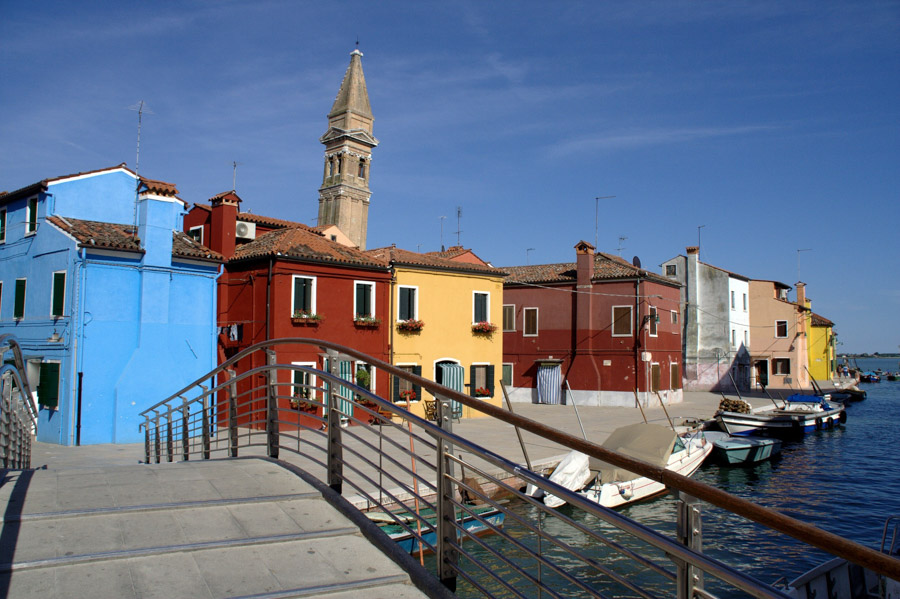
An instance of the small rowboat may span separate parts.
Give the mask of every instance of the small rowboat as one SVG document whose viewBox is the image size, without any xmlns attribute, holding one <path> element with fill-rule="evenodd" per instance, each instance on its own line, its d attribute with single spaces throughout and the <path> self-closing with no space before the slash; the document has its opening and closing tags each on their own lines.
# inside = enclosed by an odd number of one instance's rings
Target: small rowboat
<svg viewBox="0 0 900 599">
<path fill-rule="evenodd" d="M 732 466 L 752 465 L 769 459 L 779 454 L 781 450 L 781 441 L 774 438 L 766 438 L 750 436 L 735 437 L 723 432 L 707 432 L 703 434 L 713 445 L 712 459 L 721 465 Z"/>
</svg>

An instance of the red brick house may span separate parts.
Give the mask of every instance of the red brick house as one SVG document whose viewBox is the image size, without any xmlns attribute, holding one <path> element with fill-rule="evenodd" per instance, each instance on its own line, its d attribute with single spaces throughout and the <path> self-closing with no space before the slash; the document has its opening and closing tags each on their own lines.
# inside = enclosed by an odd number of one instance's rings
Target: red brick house
<svg viewBox="0 0 900 599">
<path fill-rule="evenodd" d="M 611 405 L 634 406 L 636 397 L 645 405 L 657 403 L 656 390 L 668 404 L 682 401 L 681 378 L 682 353 L 681 326 L 678 321 L 680 284 L 635 266 L 616 256 L 596 252 L 591 244 L 581 241 L 575 246 L 577 262 L 501 268 L 510 274 L 504 283 L 503 317 L 504 351 L 503 379 L 510 388 L 512 401 L 555 403 L 566 396 L 566 383 L 571 389 L 571 396 L 580 405 Z"/>
<path fill-rule="evenodd" d="M 239 211 L 240 198 L 232 191 L 212 197 L 209 206 L 195 205 L 184 218 L 185 231 L 204 240 L 226 258 L 218 289 L 219 357 L 222 362 L 250 345 L 267 339 L 290 337 L 322 338 L 352 347 L 385 361 L 390 361 L 389 342 L 390 271 L 388 265 L 355 248 L 330 240 L 320 231 L 300 223 L 264 217 Z M 362 379 L 381 396 L 388 396 L 389 384 L 386 376 L 369 380 L 376 376 L 365 363 L 340 363 L 341 375 L 358 382 Z M 279 353 L 278 360 L 325 369 L 328 365 L 318 349 L 299 345 L 295 352 Z M 262 357 L 257 354 L 253 359 L 241 360 L 238 373 L 261 366 Z M 297 372 L 297 382 L 317 383 Z M 290 382 L 291 374 L 286 371 L 283 382 Z"/>
</svg>

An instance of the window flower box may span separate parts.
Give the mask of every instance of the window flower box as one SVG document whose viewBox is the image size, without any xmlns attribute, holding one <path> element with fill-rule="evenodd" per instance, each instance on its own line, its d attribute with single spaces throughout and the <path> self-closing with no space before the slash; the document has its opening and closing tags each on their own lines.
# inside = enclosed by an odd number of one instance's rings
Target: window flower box
<svg viewBox="0 0 900 599">
<path fill-rule="evenodd" d="M 491 334 L 497 330 L 497 325 L 486 321 L 481 322 L 477 322 L 472 325 L 472 332 L 476 334 Z"/>
<path fill-rule="evenodd" d="M 422 330 L 424 326 L 424 322 L 420 320 L 412 319 L 402 321 L 397 321 L 397 330 L 404 332 L 418 332 Z"/>
<path fill-rule="evenodd" d="M 400 398 L 408 402 L 415 401 L 417 398 L 416 392 L 413 390 L 404 390 L 399 392 Z"/>
<path fill-rule="evenodd" d="M 354 325 L 358 327 L 369 328 L 377 328 L 381 325 L 381 320 L 372 316 L 357 315 L 354 319 Z"/>
<path fill-rule="evenodd" d="M 323 318 L 323 316 L 319 314 L 302 312 L 295 312 L 291 318 L 292 323 L 296 325 L 317 325 Z"/>
<path fill-rule="evenodd" d="M 475 389 L 474 394 L 475 397 L 490 397 L 491 393 L 489 389 L 481 387 Z"/>
</svg>

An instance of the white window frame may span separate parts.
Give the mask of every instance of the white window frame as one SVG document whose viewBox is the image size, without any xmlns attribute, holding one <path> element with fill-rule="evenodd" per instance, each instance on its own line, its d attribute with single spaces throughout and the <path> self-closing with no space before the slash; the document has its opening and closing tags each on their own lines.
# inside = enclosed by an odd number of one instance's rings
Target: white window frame
<svg viewBox="0 0 900 599">
<path fill-rule="evenodd" d="M 514 379 L 514 363 L 502 362 L 501 365 L 501 371 L 500 375 L 501 382 L 503 379 L 503 369 L 508 366 L 510 371 L 509 384 L 512 388 Z"/>
<path fill-rule="evenodd" d="M 515 304 L 503 304 L 502 308 L 501 321 L 501 325 L 503 332 L 516 332 L 516 323 Z M 507 308 L 510 308 L 512 311 L 512 320 L 511 318 L 512 326 L 511 330 L 504 327 L 506 320 L 505 316 Z"/>
<path fill-rule="evenodd" d="M 769 366 L 770 374 L 774 376 L 791 376 L 792 374 L 791 361 L 790 357 L 784 357 L 774 356 L 771 360 Z M 775 366 L 777 361 L 786 361 L 788 368 L 788 373 L 775 372 Z"/>
<path fill-rule="evenodd" d="M 375 282 L 362 280 L 354 280 L 353 285 L 353 302 L 352 309 L 354 318 L 359 316 L 356 311 L 357 301 L 357 286 L 362 285 L 367 285 L 370 289 L 370 298 L 371 300 L 370 313 L 365 316 L 374 318 L 376 313 L 376 305 Z"/>
<path fill-rule="evenodd" d="M 311 399 L 316 399 L 316 393 L 315 388 L 317 379 L 315 374 L 311 373 L 305 373 L 309 378 L 309 384 L 311 388 Z M 291 362 L 292 365 L 299 366 L 309 367 L 317 369 L 319 365 L 315 362 Z M 297 390 L 295 386 L 294 376 L 297 371 L 291 370 L 291 397 L 297 397 Z"/>
<path fill-rule="evenodd" d="M 202 245 L 205 245 L 204 240 L 204 229 L 203 224 L 199 226 L 195 226 L 188 229 L 188 235 L 193 238 Z M 195 238 L 192 234 L 192 232 L 199 230 L 199 239 Z"/>
<path fill-rule="evenodd" d="M 775 338 L 789 338 L 789 324 L 787 320 L 775 320 Z M 779 323 L 785 323 L 785 335 L 779 335 L 778 333 Z"/>
<path fill-rule="evenodd" d="M 540 319 L 539 314 L 539 307 L 523 307 L 523 337 L 535 337 L 539 336 L 540 327 L 539 322 Z M 533 310 L 535 314 L 535 333 L 530 334 L 526 332 L 527 318 L 527 312 Z"/>
<path fill-rule="evenodd" d="M 633 337 L 634 333 L 634 307 L 630 305 L 615 305 L 611 307 L 611 324 L 610 331 L 612 337 Z M 615 315 L 615 310 L 618 308 L 624 308 L 629 310 L 629 331 L 627 334 L 623 333 L 615 333 L 615 326 L 616 322 Z"/>
<path fill-rule="evenodd" d="M 353 362 L 353 383 L 356 384 L 356 376 L 360 366 L 365 365 L 369 367 L 368 371 L 370 376 L 370 380 L 369 391 L 374 394 L 376 387 L 375 383 L 376 379 L 376 370 L 370 363 L 363 361 L 357 360 Z"/>
<path fill-rule="evenodd" d="M 648 324 L 649 334 L 650 337 L 658 337 L 658 311 L 657 307 L 653 306 L 649 306 L 649 313 L 650 319 Z"/>
<path fill-rule="evenodd" d="M 309 314 L 317 314 L 317 303 L 316 299 L 317 295 L 317 277 L 308 275 L 298 275 L 292 275 L 291 284 L 291 316 L 296 312 L 295 305 L 296 279 L 301 278 L 312 280 L 312 287 Z"/>
<path fill-rule="evenodd" d="M 747 293 L 743 293 L 743 311 L 746 312 L 748 311 L 748 297 Z"/>
<path fill-rule="evenodd" d="M 472 323 L 480 322 L 475 320 L 476 299 L 478 295 L 486 295 L 486 318 L 484 322 L 490 322 L 490 318 L 491 296 L 490 292 L 484 291 L 473 290 L 472 295 Z"/>
<path fill-rule="evenodd" d="M 736 332 L 737 332 L 735 328 L 731 328 L 731 344 L 733 350 L 737 347 L 737 339 Z"/>
<path fill-rule="evenodd" d="M 67 270 L 59 270 L 51 273 L 51 279 L 50 302 L 49 313 L 52 318 L 62 318 L 66 313 L 66 298 Z M 62 314 L 53 314 L 53 308 L 54 298 L 56 291 L 56 274 L 64 274 L 62 297 Z"/>
<path fill-rule="evenodd" d="M 678 321 L 679 313 L 676 309 L 669 312 L 671 312 L 671 323 L 674 324 L 678 324 Z"/>
<path fill-rule="evenodd" d="M 400 299 L 401 289 L 412 289 L 415 291 L 414 296 L 414 313 L 411 319 L 414 320 L 419 320 L 419 287 L 411 285 L 397 285 L 397 307 L 396 318 L 398 322 L 403 322 L 406 320 L 401 320 L 400 315 Z"/>
<path fill-rule="evenodd" d="M 37 196 L 29 198 L 26 202 L 25 236 L 28 236 L 36 234 L 37 228 L 38 213 L 39 209 L 39 204 Z M 32 209 L 34 212 L 33 218 L 34 222 L 34 229 L 31 229 L 32 217 Z M 31 207 L 33 202 L 33 208 Z"/>
<path fill-rule="evenodd" d="M 731 310 L 736 310 L 735 292 L 736 291 L 732 290 L 730 292 L 730 298 Z"/>
</svg>

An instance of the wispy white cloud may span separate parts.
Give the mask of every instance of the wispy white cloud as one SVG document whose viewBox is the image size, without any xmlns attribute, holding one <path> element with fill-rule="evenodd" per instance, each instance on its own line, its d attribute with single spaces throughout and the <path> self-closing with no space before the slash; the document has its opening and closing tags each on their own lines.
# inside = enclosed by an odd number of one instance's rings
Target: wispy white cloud
<svg viewBox="0 0 900 599">
<path fill-rule="evenodd" d="M 576 137 L 550 146 L 548 154 L 552 157 L 557 158 L 585 151 L 603 151 L 629 149 L 652 146 L 690 142 L 704 139 L 748 135 L 775 130 L 780 128 L 772 125 L 749 125 L 747 126 L 719 127 L 649 128 L 615 132 L 598 132 L 589 136 Z"/>
</svg>

